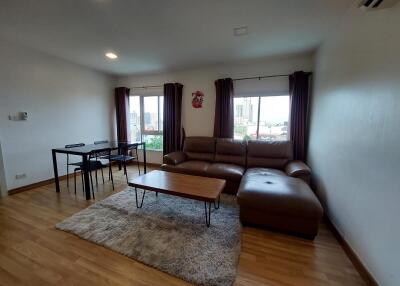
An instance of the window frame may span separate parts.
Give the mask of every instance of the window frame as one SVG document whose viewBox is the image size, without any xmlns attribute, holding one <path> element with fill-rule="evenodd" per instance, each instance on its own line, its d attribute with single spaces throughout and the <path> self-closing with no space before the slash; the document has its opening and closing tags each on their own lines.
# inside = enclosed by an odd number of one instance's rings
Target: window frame
<svg viewBox="0 0 400 286">
<path fill-rule="evenodd" d="M 258 98 L 258 104 L 257 111 L 258 109 L 257 119 L 256 140 L 261 140 L 263 139 L 259 139 L 260 118 L 261 98 L 266 97 L 271 97 L 288 96 L 289 98 L 289 107 L 288 105 L 289 111 L 288 124 L 290 123 L 290 108 L 291 96 L 290 94 L 286 94 L 266 95 L 245 95 L 235 94 L 233 97 L 233 99 L 238 98 Z M 287 132 L 286 139 L 285 141 L 289 141 L 290 136 L 289 132 Z M 289 126 L 288 126 L 288 130 L 290 130 Z M 234 122 L 234 126 L 235 128 L 235 124 Z"/>
</svg>

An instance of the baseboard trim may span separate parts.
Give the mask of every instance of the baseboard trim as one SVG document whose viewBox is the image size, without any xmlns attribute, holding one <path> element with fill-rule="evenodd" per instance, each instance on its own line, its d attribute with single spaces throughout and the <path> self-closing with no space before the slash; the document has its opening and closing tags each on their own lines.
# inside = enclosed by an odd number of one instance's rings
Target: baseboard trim
<svg viewBox="0 0 400 286">
<path fill-rule="evenodd" d="M 8 191 L 8 195 L 12 195 L 26 191 L 40 187 L 56 182 L 54 178 L 50 179 L 41 181 L 31 184 L 12 189 Z M 65 180 L 67 177 L 67 175 L 62 175 L 64 176 L 59 176 L 59 180 Z M 68 176 L 72 177 L 73 175 L 73 173 Z M 79 175 L 79 173 L 76 174 Z"/>
<path fill-rule="evenodd" d="M 379 286 L 378 282 L 375 279 L 365 266 L 363 263 L 354 251 L 343 237 L 329 218 L 326 215 L 324 219 L 328 227 L 332 232 L 335 237 L 338 241 L 353 264 L 356 269 L 367 285 L 372 286 Z"/>
<path fill-rule="evenodd" d="M 40 187 L 42 187 L 49 184 L 54 183 L 54 178 L 50 179 L 41 181 L 31 184 L 12 189 L 8 191 L 8 195 L 12 195 L 26 191 Z M 161 164 L 151 163 L 146 163 L 146 167 L 159 168 L 160 168 Z M 62 175 L 64 176 L 59 176 L 59 181 L 67 179 L 67 175 Z M 137 164 L 132 162 L 127 165 L 134 165 Z M 143 162 L 139 162 L 139 163 L 142 167 L 144 164 Z M 74 173 L 72 173 L 68 176 L 72 177 Z M 118 165 L 114 161 L 113 165 Z M 79 171 L 76 175 L 80 175 Z"/>
</svg>

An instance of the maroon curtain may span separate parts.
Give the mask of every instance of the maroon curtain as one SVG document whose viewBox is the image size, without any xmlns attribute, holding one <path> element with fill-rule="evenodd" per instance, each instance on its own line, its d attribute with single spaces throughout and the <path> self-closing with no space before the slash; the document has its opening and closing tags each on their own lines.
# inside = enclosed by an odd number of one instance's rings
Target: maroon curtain
<svg viewBox="0 0 400 286">
<path fill-rule="evenodd" d="M 117 87 L 119 88 L 115 88 L 115 97 L 116 113 L 117 131 L 117 135 L 118 141 L 128 141 L 128 123 L 129 101 L 129 97 L 130 89 L 125 87 Z"/>
<path fill-rule="evenodd" d="M 179 83 L 168 83 L 164 85 L 164 96 L 163 119 L 163 151 L 164 155 L 181 149 L 181 120 L 182 98 L 183 85 Z"/>
<path fill-rule="evenodd" d="M 221 138 L 233 138 L 233 123 L 234 119 L 233 102 L 233 80 L 230 78 L 223 79 L 219 79 L 215 81 L 216 93 L 215 117 L 214 126 L 214 137 Z"/>
<path fill-rule="evenodd" d="M 289 90 L 291 98 L 290 127 L 290 139 L 293 143 L 294 150 L 293 154 L 295 160 L 300 160 L 305 161 L 306 157 L 306 151 L 308 130 L 308 126 L 309 92 L 310 81 L 310 77 L 311 73 L 307 73 L 302 71 L 298 71 L 289 76 Z"/>
</svg>

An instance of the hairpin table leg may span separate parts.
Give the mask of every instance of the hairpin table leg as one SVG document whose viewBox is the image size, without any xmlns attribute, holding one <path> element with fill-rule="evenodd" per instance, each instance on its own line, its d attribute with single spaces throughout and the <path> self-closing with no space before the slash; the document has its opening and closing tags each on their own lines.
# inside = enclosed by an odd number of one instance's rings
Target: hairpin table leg
<svg viewBox="0 0 400 286">
<path fill-rule="evenodd" d="M 204 202 L 205 208 L 205 210 L 206 224 L 208 228 L 210 226 L 211 212 L 211 202 Z M 208 205 L 208 211 L 207 208 L 207 203 Z"/>
<path fill-rule="evenodd" d="M 218 196 L 217 203 L 217 205 L 215 200 L 214 202 L 214 207 L 215 209 L 219 209 L 220 205 L 220 196 Z"/>
<path fill-rule="evenodd" d="M 142 208 L 145 195 L 145 192 L 147 191 L 143 190 L 142 200 L 141 198 L 141 203 L 139 206 L 138 199 L 137 189 L 135 186 L 135 192 L 136 204 L 137 208 Z"/>
</svg>

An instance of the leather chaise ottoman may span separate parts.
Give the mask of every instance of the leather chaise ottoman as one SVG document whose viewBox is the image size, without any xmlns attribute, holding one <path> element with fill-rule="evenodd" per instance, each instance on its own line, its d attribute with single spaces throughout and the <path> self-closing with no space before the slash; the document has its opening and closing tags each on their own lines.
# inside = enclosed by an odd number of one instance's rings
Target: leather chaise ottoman
<svg viewBox="0 0 400 286">
<path fill-rule="evenodd" d="M 247 170 L 242 179 L 238 192 L 238 202 L 240 206 L 240 219 L 245 224 L 257 225 L 266 227 L 289 233 L 294 233 L 312 239 L 318 234 L 318 227 L 323 215 L 323 208 L 311 189 L 303 180 L 287 176 L 281 171 L 273 169 L 263 168 L 252 168 Z"/>
</svg>

